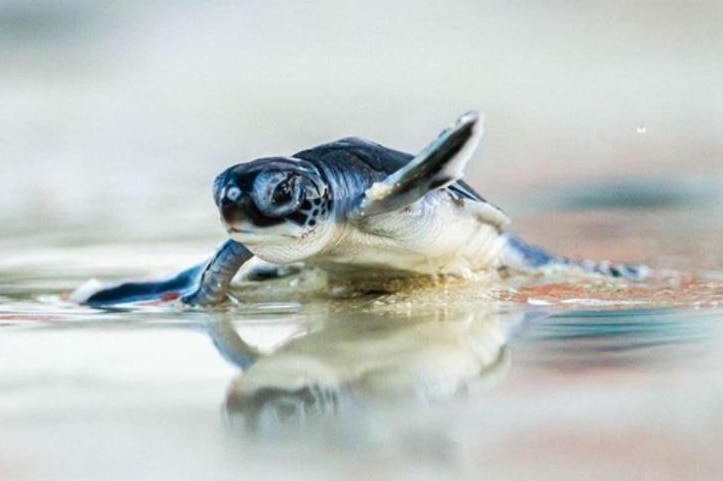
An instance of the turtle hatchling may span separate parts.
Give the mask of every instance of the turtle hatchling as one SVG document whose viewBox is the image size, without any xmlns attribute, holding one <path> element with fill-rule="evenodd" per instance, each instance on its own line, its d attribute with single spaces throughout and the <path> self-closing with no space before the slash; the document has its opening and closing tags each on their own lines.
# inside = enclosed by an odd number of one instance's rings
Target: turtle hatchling
<svg viewBox="0 0 723 481">
<path fill-rule="evenodd" d="M 510 220 L 501 210 L 483 198 L 462 180 L 464 167 L 474 153 L 482 134 L 482 123 L 477 113 L 470 112 L 461 116 L 417 155 L 397 151 L 367 140 L 350 137 L 304 150 L 290 156 L 268 157 L 234 165 L 218 175 L 213 184 L 213 197 L 229 237 L 208 261 L 185 270 L 170 278 L 156 281 L 128 282 L 98 289 L 82 296 L 86 305 L 97 306 L 140 301 L 179 298 L 188 305 L 213 305 L 227 300 L 230 282 L 243 265 L 254 256 L 277 266 L 300 263 L 326 271 L 334 278 L 364 281 L 368 285 L 389 280 L 429 276 L 468 276 L 472 273 L 499 270 L 515 272 L 533 272 L 547 267 L 566 266 L 608 276 L 638 279 L 644 275 L 645 268 L 606 262 L 578 261 L 555 255 L 527 243 L 506 230 Z"/>
</svg>

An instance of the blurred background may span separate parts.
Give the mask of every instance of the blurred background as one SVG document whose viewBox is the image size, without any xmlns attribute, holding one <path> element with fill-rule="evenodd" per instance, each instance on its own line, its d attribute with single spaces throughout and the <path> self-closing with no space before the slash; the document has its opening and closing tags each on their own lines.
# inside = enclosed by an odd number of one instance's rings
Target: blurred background
<svg viewBox="0 0 723 481">
<path fill-rule="evenodd" d="M 505 208 L 515 220 L 535 217 L 536 210 L 584 210 L 591 207 L 680 206 L 690 209 L 718 203 L 723 168 L 723 28 L 723 5 L 718 1 L 668 2 L 578 2 L 380 1 L 352 2 L 324 0 L 301 3 L 275 1 L 205 2 L 101 2 L 86 0 L 3 0 L 0 9 L 0 233 L 22 237 L 54 227 L 84 238 L 95 233 L 104 240 L 168 235 L 222 237 L 210 195 L 211 179 L 227 165 L 265 155 L 289 153 L 347 135 L 363 136 L 395 148 L 415 152 L 464 110 L 476 109 L 486 113 L 484 146 L 468 167 L 469 180 L 483 195 Z"/>
<path fill-rule="evenodd" d="M 434 479 L 674 480 L 721 479 L 723 324 L 723 6 L 722 1 L 425 1 L 198 1 L 0 0 L 0 326 L 0 479 L 161 479 L 324 479 Z M 468 182 L 512 216 L 514 229 L 530 240 L 570 256 L 638 261 L 683 274 L 611 293 L 620 312 L 570 313 L 513 333 L 511 369 L 499 386 L 432 409 L 400 403 L 397 417 L 362 409 L 332 431 L 285 444 L 265 443 L 225 430 L 220 407 L 236 369 L 226 365 L 206 336 L 194 330 L 208 321 L 203 311 L 154 310 L 103 312 L 62 304 L 59 296 L 93 277 L 110 280 L 175 270 L 205 257 L 224 236 L 209 190 L 216 174 L 231 164 L 262 156 L 287 154 L 344 136 L 363 136 L 398 149 L 417 152 L 454 118 L 471 108 L 484 112 L 487 126 L 482 148 L 467 168 Z M 282 302 L 237 319 L 260 338 L 270 331 L 346 324 L 364 340 L 364 324 L 354 322 L 355 304 L 341 308 L 310 300 L 310 315 Z M 574 282 L 509 289 L 510 304 L 532 311 L 548 304 L 571 310 L 609 306 L 606 295 Z M 453 298 L 476 314 L 483 298 L 460 296 L 414 307 L 443 315 Z M 418 315 L 400 301 L 398 322 L 407 323 Z M 322 345 L 341 350 L 333 332 Z M 654 308 L 668 304 L 688 309 L 662 312 Z M 472 465 L 472 474 L 445 468 Z"/>
</svg>

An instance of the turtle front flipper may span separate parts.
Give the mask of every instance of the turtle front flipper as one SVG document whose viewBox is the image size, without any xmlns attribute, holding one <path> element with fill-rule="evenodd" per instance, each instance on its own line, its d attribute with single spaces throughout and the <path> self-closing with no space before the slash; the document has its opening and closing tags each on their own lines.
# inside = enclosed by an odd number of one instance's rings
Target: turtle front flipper
<svg viewBox="0 0 723 481">
<path fill-rule="evenodd" d="M 211 305 L 220 303 L 226 299 L 230 282 L 243 264 L 254 256 L 243 244 L 228 239 L 219 248 L 209 261 L 189 268 L 169 278 L 160 280 L 125 282 L 109 287 L 95 288 L 91 294 L 83 293 L 82 287 L 70 297 L 81 304 L 96 307 L 106 307 L 126 303 L 156 301 L 168 301 L 180 298 L 183 303 L 190 305 Z"/>
<path fill-rule="evenodd" d="M 455 123 L 445 130 L 410 162 L 380 182 L 375 183 L 365 191 L 363 195 L 349 213 L 349 219 L 361 218 L 395 211 L 414 203 L 430 191 L 446 187 L 462 177 L 464 167 L 477 146 L 482 134 L 481 117 L 475 112 L 468 112 L 457 119 Z"/>
<path fill-rule="evenodd" d="M 181 298 L 184 303 L 191 305 L 214 305 L 226 300 L 228 289 L 231 281 L 242 265 L 252 258 L 253 254 L 242 244 L 233 240 L 229 239 L 220 247 L 206 266 L 195 289 Z"/>
</svg>

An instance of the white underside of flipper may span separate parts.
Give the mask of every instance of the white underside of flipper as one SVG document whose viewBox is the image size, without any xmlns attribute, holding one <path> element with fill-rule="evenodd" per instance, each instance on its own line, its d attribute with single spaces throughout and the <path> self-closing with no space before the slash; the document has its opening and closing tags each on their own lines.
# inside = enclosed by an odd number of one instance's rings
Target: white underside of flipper
<svg viewBox="0 0 723 481">
<path fill-rule="evenodd" d="M 380 182 L 375 183 L 367 189 L 357 205 L 347 214 L 351 220 L 388 213 L 405 207 L 415 202 L 431 191 L 444 188 L 463 177 L 465 166 L 478 146 L 483 132 L 482 119 L 477 112 L 468 112 L 460 117 L 406 165 Z"/>
</svg>

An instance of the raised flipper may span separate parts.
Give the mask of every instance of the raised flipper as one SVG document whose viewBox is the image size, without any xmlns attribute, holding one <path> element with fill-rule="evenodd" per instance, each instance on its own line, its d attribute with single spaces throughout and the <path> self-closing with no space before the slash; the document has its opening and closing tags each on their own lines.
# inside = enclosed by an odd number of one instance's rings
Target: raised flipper
<svg viewBox="0 0 723 481">
<path fill-rule="evenodd" d="M 513 234 L 504 233 L 505 244 L 500 254 L 500 258 L 502 266 L 516 271 L 529 272 L 555 266 L 567 266 L 579 268 L 586 272 L 631 280 L 641 280 L 649 274 L 650 270 L 647 266 L 642 265 L 638 266 L 620 263 L 613 263 L 606 261 L 600 262 L 589 260 L 575 260 L 552 254 L 542 248 L 527 243 Z"/>
<path fill-rule="evenodd" d="M 360 218 L 382 214 L 398 210 L 417 201 L 430 191 L 448 186 L 462 177 L 464 167 L 474 151 L 482 135 L 480 116 L 475 112 L 470 112 L 463 115 L 451 126 L 445 130 L 410 162 L 380 182 L 375 183 L 367 190 L 356 206 L 350 210 L 349 219 Z"/>
<path fill-rule="evenodd" d="M 190 305 L 207 305 L 218 304 L 226 299 L 229 285 L 235 274 L 245 262 L 252 258 L 253 254 L 241 244 L 232 240 L 226 240 L 209 261 L 187 269 L 172 277 L 162 280 L 127 282 L 93 291 L 90 295 L 79 293 L 82 288 L 74 295 L 79 303 L 95 307 L 103 307 L 134 302 L 172 300 L 180 297 L 181 301 Z"/>
</svg>

